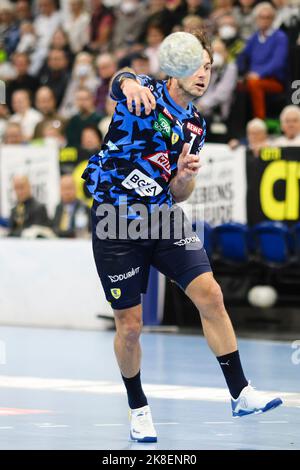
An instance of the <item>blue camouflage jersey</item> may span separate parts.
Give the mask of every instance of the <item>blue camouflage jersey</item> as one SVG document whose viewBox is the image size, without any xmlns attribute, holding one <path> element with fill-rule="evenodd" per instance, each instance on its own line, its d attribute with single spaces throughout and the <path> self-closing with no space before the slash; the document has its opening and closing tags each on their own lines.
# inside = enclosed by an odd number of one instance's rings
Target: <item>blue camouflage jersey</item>
<svg viewBox="0 0 300 470">
<path fill-rule="evenodd" d="M 167 204 L 171 208 L 173 200 L 169 185 L 177 170 L 177 161 L 185 142 L 190 143 L 190 153 L 198 154 L 204 144 L 205 132 L 205 122 L 191 102 L 185 110 L 173 100 L 168 91 L 166 81 L 159 81 L 144 75 L 137 76 L 142 85 L 148 87 L 156 99 L 156 107 L 147 117 L 142 106 L 141 117 L 128 111 L 126 99 L 119 100 L 103 143 L 100 152 L 91 157 L 82 176 L 86 182 L 87 188 L 95 200 L 101 203 L 108 203 L 119 206 L 125 195 L 129 206 L 135 203 L 146 204 L 150 213 L 155 205 Z"/>
</svg>

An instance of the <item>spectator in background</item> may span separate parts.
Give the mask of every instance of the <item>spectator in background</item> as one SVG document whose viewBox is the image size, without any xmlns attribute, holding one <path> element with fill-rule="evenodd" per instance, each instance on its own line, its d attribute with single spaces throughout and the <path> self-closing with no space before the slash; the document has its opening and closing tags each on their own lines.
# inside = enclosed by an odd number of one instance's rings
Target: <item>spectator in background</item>
<svg viewBox="0 0 300 470">
<path fill-rule="evenodd" d="M 15 10 L 15 5 L 10 2 L 6 0 L 1 0 L 0 7 L 0 43 L 4 49 L 6 56 L 9 57 L 15 50 L 19 40 L 20 34 L 19 29 L 19 25 L 16 19 Z"/>
<path fill-rule="evenodd" d="M 30 22 L 33 21 L 31 8 L 29 0 L 18 0 L 15 4 L 15 6 L 16 10 L 15 10 L 17 21 L 20 23 L 26 22 Z"/>
<path fill-rule="evenodd" d="M 60 49 L 53 49 L 49 51 L 46 64 L 43 68 L 40 73 L 40 83 L 49 87 L 53 90 L 56 100 L 57 106 L 59 107 L 62 101 L 70 78 L 68 58 L 64 50 Z"/>
<path fill-rule="evenodd" d="M 146 7 L 146 11 L 145 15 L 146 19 L 141 32 L 139 39 L 140 42 L 145 43 L 146 39 L 146 33 L 148 29 L 149 24 L 155 23 L 159 22 L 164 29 L 164 37 L 171 33 L 174 25 L 173 17 L 171 15 L 169 10 L 166 6 L 165 0 L 149 0 Z"/>
<path fill-rule="evenodd" d="M 115 11 L 115 22 L 113 30 L 112 45 L 113 50 L 118 49 L 125 49 L 125 50 L 137 41 L 142 31 L 145 18 L 146 9 L 144 3 L 137 0 L 123 0 Z"/>
<path fill-rule="evenodd" d="M 43 120 L 37 124 L 34 134 L 34 138 L 42 138 L 42 131 L 45 121 L 52 121 L 56 127 L 62 133 L 64 133 L 66 123 L 60 114 L 57 113 L 56 106 L 56 102 L 54 94 L 51 88 L 43 86 L 38 89 L 35 99 L 35 104 L 36 108 L 43 116 Z"/>
<path fill-rule="evenodd" d="M 135 72 L 138 75 L 142 74 L 147 75 L 151 75 L 150 69 L 150 65 L 148 56 L 143 52 L 137 52 L 133 54 L 132 54 L 130 58 L 130 66 Z"/>
<path fill-rule="evenodd" d="M 299 9 L 299 1 L 297 6 L 295 1 L 295 5 L 291 5 L 289 0 L 271 0 L 276 9 L 276 15 L 273 24 L 273 28 L 277 29 L 282 28 L 286 30 L 290 28 L 294 20 L 299 17 L 300 12 Z"/>
<path fill-rule="evenodd" d="M 148 28 L 146 34 L 146 40 L 147 46 L 144 52 L 148 56 L 150 64 L 150 69 L 151 75 L 157 75 L 160 69 L 158 57 L 158 53 L 159 47 L 164 38 L 164 29 L 160 22 L 156 23 L 148 24 Z"/>
<path fill-rule="evenodd" d="M 203 25 L 203 21 L 202 21 L 201 17 L 200 17 L 196 15 L 187 15 L 182 21 L 183 31 L 188 32 L 192 32 L 196 30 L 201 29 Z"/>
<path fill-rule="evenodd" d="M 108 53 L 100 54 L 96 60 L 96 64 L 98 72 L 98 75 L 100 79 L 100 83 L 96 91 L 95 97 L 95 101 L 96 111 L 101 115 L 105 115 L 105 106 L 106 100 L 109 90 L 109 84 L 111 79 L 117 70 L 117 64 L 114 55 Z"/>
<path fill-rule="evenodd" d="M 253 12 L 254 5 L 255 7 L 256 0 L 239 0 L 238 5 L 234 7 L 233 12 L 234 16 L 239 27 L 240 34 L 241 38 L 245 41 L 255 32 L 255 24 Z"/>
<path fill-rule="evenodd" d="M 217 39 L 212 43 L 213 57 L 212 71 L 210 84 L 205 94 L 199 101 L 199 108 L 207 120 L 211 122 L 217 117 L 218 121 L 226 121 L 229 116 L 233 95 L 237 82 L 237 68 L 235 62 L 228 62 L 228 52 L 224 43 L 219 39 Z"/>
<path fill-rule="evenodd" d="M 262 148 L 267 147 L 275 144 L 270 141 L 268 136 L 266 123 L 262 120 L 258 118 L 255 118 L 248 122 L 246 129 L 246 139 L 241 139 L 240 141 L 236 139 L 231 139 L 228 143 L 231 149 L 235 149 L 240 145 L 245 145 L 251 150 L 254 157 L 258 157 Z"/>
<path fill-rule="evenodd" d="M 225 16 L 226 15 L 231 15 L 232 13 L 233 4 L 233 0 L 216 0 L 214 3 L 214 7 L 210 16 L 210 19 L 215 23 L 219 21 L 221 17 Z"/>
<path fill-rule="evenodd" d="M 184 17 L 188 14 L 187 9 L 187 5 L 185 0 L 166 0 L 165 4 L 168 11 L 168 17 L 167 21 L 172 25 L 172 29 L 176 26 L 181 24 L 182 21 Z M 161 20 L 160 18 L 160 22 L 162 22 Z"/>
<path fill-rule="evenodd" d="M 16 90 L 12 95 L 12 107 L 14 114 L 9 118 L 9 122 L 20 123 L 24 137 L 27 142 L 32 139 L 36 125 L 40 122 L 43 118 L 42 114 L 33 108 L 31 106 L 30 95 L 28 90 Z"/>
<path fill-rule="evenodd" d="M 275 141 L 274 145 L 282 147 L 300 147 L 300 110 L 299 106 L 295 105 L 287 105 L 282 111 L 280 115 L 280 120 L 281 128 L 283 132 L 283 136 L 278 137 Z"/>
<path fill-rule="evenodd" d="M 227 48 L 228 52 L 228 61 L 235 61 L 240 53 L 244 47 L 244 41 L 240 38 L 239 27 L 233 14 L 227 14 L 221 16 L 218 21 L 218 35 L 225 44 Z"/>
<path fill-rule="evenodd" d="M 77 54 L 74 64 L 71 77 L 64 95 L 64 98 L 61 105 L 59 109 L 59 113 L 65 118 L 69 118 L 78 112 L 78 109 L 74 100 L 75 95 L 77 91 L 81 88 L 85 88 L 89 89 L 94 94 L 99 84 L 99 79 L 97 78 L 93 63 L 93 58 L 91 54 L 87 52 L 81 52 Z"/>
<path fill-rule="evenodd" d="M 266 105 L 265 100 L 266 94 L 277 94 L 283 92 L 285 83 L 287 78 L 288 56 L 288 41 L 285 33 L 280 30 L 274 30 L 272 26 L 275 16 L 275 9 L 268 3 L 264 2 L 255 7 L 254 14 L 258 30 L 255 34 L 251 36 L 247 42 L 246 46 L 238 58 L 238 64 L 240 73 L 245 74 L 247 90 L 250 96 L 252 104 L 253 115 L 262 119 L 266 119 Z"/>
<path fill-rule="evenodd" d="M 99 151 L 101 147 L 103 139 L 102 133 L 101 132 L 97 127 L 93 126 L 88 126 L 83 129 L 81 137 L 81 149 L 85 150 L 85 151 L 89 152 L 90 155 Z"/>
<path fill-rule="evenodd" d="M 12 57 L 12 63 L 14 68 L 16 72 L 16 77 L 7 84 L 6 91 L 6 97 L 7 103 L 11 110 L 11 98 L 13 93 L 17 90 L 21 89 L 25 89 L 29 91 L 33 97 L 39 85 L 39 81 L 36 77 L 32 76 L 29 72 L 30 61 L 28 55 L 24 53 L 15 52 Z"/>
<path fill-rule="evenodd" d="M 111 10 L 103 5 L 102 0 L 91 0 L 91 8 L 92 14 L 90 26 L 90 30 L 89 47 L 92 51 L 102 52 L 107 51 L 111 38 L 113 29 L 114 21 L 114 16 Z"/>
<path fill-rule="evenodd" d="M 64 30 L 60 27 L 54 32 L 50 45 L 50 49 L 60 49 L 64 50 L 68 58 L 68 63 L 70 67 L 73 64 L 74 56 L 71 50 L 69 42 L 68 36 Z"/>
<path fill-rule="evenodd" d="M 77 114 L 72 117 L 67 125 L 66 130 L 67 144 L 71 147 L 80 147 L 81 135 L 83 128 L 89 125 L 98 125 L 101 117 L 95 110 L 93 93 L 89 89 L 83 88 L 77 91 L 75 97 L 76 101 L 76 105 L 79 111 Z"/>
<path fill-rule="evenodd" d="M 7 127 L 7 123 L 10 115 L 8 106 L 5 104 L 0 104 L 0 143 L 4 142 L 3 141 L 4 135 Z"/>
<path fill-rule="evenodd" d="M 50 46 L 51 41 L 56 30 L 58 29 L 62 22 L 61 12 L 57 9 L 57 5 L 55 0 L 38 0 L 38 6 L 39 12 L 34 21 L 34 26 L 37 37 L 37 47 L 48 50 Z"/>
<path fill-rule="evenodd" d="M 108 130 L 116 105 L 116 101 L 111 99 L 112 98 L 108 95 L 106 98 L 105 107 L 105 115 L 101 120 L 99 123 L 98 127 L 101 132 L 103 136 L 105 136 Z"/>
<path fill-rule="evenodd" d="M 61 177 L 61 201 L 56 208 L 52 226 L 54 231 L 58 237 L 73 238 L 85 235 L 90 231 L 90 222 L 89 209 L 83 202 L 76 198 L 76 186 L 72 175 L 65 175 Z"/>
<path fill-rule="evenodd" d="M 187 6 L 187 15 L 194 15 L 198 16 L 202 18 L 206 18 L 208 17 L 210 12 L 207 4 L 202 0 L 186 0 Z"/>
<path fill-rule="evenodd" d="M 4 133 L 3 144 L 10 145 L 16 145 L 23 144 L 25 140 L 22 131 L 21 125 L 18 123 L 10 122 L 12 123 L 8 123 Z"/>
<path fill-rule="evenodd" d="M 89 27 L 91 18 L 89 13 L 86 11 L 85 6 L 84 0 L 69 0 L 70 10 L 70 16 L 67 20 L 63 25 L 64 30 L 65 30 L 68 36 L 71 49 L 74 54 L 75 54 L 83 50 L 88 43 L 89 39 Z"/>
<path fill-rule="evenodd" d="M 41 128 L 41 138 L 39 143 L 41 143 L 47 145 L 53 145 L 57 146 L 58 149 L 65 147 L 66 143 L 65 135 L 64 134 L 61 127 L 59 122 L 55 120 L 44 120 L 42 125 Z"/>
<path fill-rule="evenodd" d="M 17 203 L 11 212 L 9 225 L 10 229 L 9 236 L 20 237 L 23 230 L 32 226 L 33 225 L 39 225 L 48 227 L 50 223 L 45 205 L 40 203 L 32 196 L 32 192 L 29 180 L 27 176 L 15 176 L 13 179 L 13 186 L 17 199 Z"/>
<path fill-rule="evenodd" d="M 36 44 L 36 37 L 34 27 L 31 21 L 25 21 L 21 23 L 20 28 L 20 40 L 17 45 L 16 52 L 23 53 L 30 55 L 34 53 Z"/>
</svg>

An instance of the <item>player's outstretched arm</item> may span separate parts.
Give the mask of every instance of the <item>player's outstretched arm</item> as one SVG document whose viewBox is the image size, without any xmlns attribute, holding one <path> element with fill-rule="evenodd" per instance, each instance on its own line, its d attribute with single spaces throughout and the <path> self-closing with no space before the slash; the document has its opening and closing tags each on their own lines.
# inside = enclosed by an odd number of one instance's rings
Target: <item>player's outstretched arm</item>
<svg viewBox="0 0 300 470">
<path fill-rule="evenodd" d="M 134 108 L 137 116 L 141 116 L 141 106 L 144 106 L 146 115 L 149 115 L 156 105 L 156 101 L 155 98 L 148 87 L 142 86 L 138 78 L 132 69 L 125 69 L 124 71 L 118 72 L 112 80 L 111 84 L 110 95 L 118 101 L 126 98 L 128 110 L 132 113 Z"/>
<path fill-rule="evenodd" d="M 177 202 L 181 202 L 185 200 L 190 196 L 194 189 L 195 185 L 195 179 L 201 166 L 200 161 L 200 156 L 193 154 L 189 154 L 189 146 L 190 146 L 187 142 L 183 147 L 177 163 L 177 173 L 173 180 L 171 181 L 170 186 L 171 192 L 175 201 Z"/>
</svg>

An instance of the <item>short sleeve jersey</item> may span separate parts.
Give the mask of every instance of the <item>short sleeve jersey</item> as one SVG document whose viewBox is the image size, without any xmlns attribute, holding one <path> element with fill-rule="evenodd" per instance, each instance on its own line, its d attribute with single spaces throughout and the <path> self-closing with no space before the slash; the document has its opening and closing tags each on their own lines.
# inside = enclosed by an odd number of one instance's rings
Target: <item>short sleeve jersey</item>
<svg viewBox="0 0 300 470">
<path fill-rule="evenodd" d="M 86 180 L 88 189 L 95 200 L 101 203 L 107 203 L 118 206 L 125 196 L 128 205 L 136 203 L 146 204 L 151 213 L 154 205 L 167 204 L 170 208 L 174 202 L 169 186 L 171 179 L 176 175 L 178 158 L 181 152 L 184 143 L 190 143 L 189 153 L 198 154 L 204 144 L 205 132 L 205 121 L 191 102 L 186 109 L 178 105 L 169 94 L 166 81 L 159 81 L 144 75 L 138 75 L 142 85 L 148 87 L 156 99 L 156 108 L 147 116 L 142 108 L 141 117 L 128 111 L 126 99 L 118 101 L 112 120 L 100 151 L 91 157 L 82 177 Z"/>
</svg>

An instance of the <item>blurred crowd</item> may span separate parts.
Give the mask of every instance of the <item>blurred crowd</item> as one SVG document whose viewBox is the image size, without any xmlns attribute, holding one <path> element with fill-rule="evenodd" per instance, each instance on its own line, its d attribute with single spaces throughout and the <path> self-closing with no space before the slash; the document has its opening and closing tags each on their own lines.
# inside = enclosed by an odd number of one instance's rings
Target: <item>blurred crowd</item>
<svg viewBox="0 0 300 470">
<path fill-rule="evenodd" d="M 252 0 L 53 0 L 0 0 L 0 79 L 6 83 L 6 104 L 0 104 L 0 143 L 17 145 L 55 143 L 63 155 L 74 152 L 75 160 L 84 160 L 101 146 L 102 139 L 108 128 L 115 104 L 108 94 L 110 79 L 119 68 L 130 65 L 137 74 L 148 74 L 159 78 L 165 78 L 159 70 L 158 48 L 165 36 L 174 31 L 204 29 L 211 40 L 214 60 L 210 88 L 196 104 L 205 117 L 208 125 L 207 142 L 227 142 L 233 149 L 241 144 L 248 145 L 254 156 L 258 156 L 260 148 L 267 145 L 300 146 L 300 117 L 299 100 L 293 99 L 300 76 L 300 0 L 273 0 L 268 2 Z M 13 182 L 18 203 L 12 212 L 10 224 L 11 234 L 17 235 L 24 226 L 25 201 L 30 201 L 30 211 L 38 214 L 39 225 L 49 227 L 58 236 L 77 236 L 85 219 L 85 230 L 90 223 L 84 217 L 85 206 L 76 198 L 76 189 L 70 173 L 74 167 L 62 166 L 61 202 L 52 221 L 31 195 L 30 183 L 26 177 L 18 176 Z"/>
</svg>

